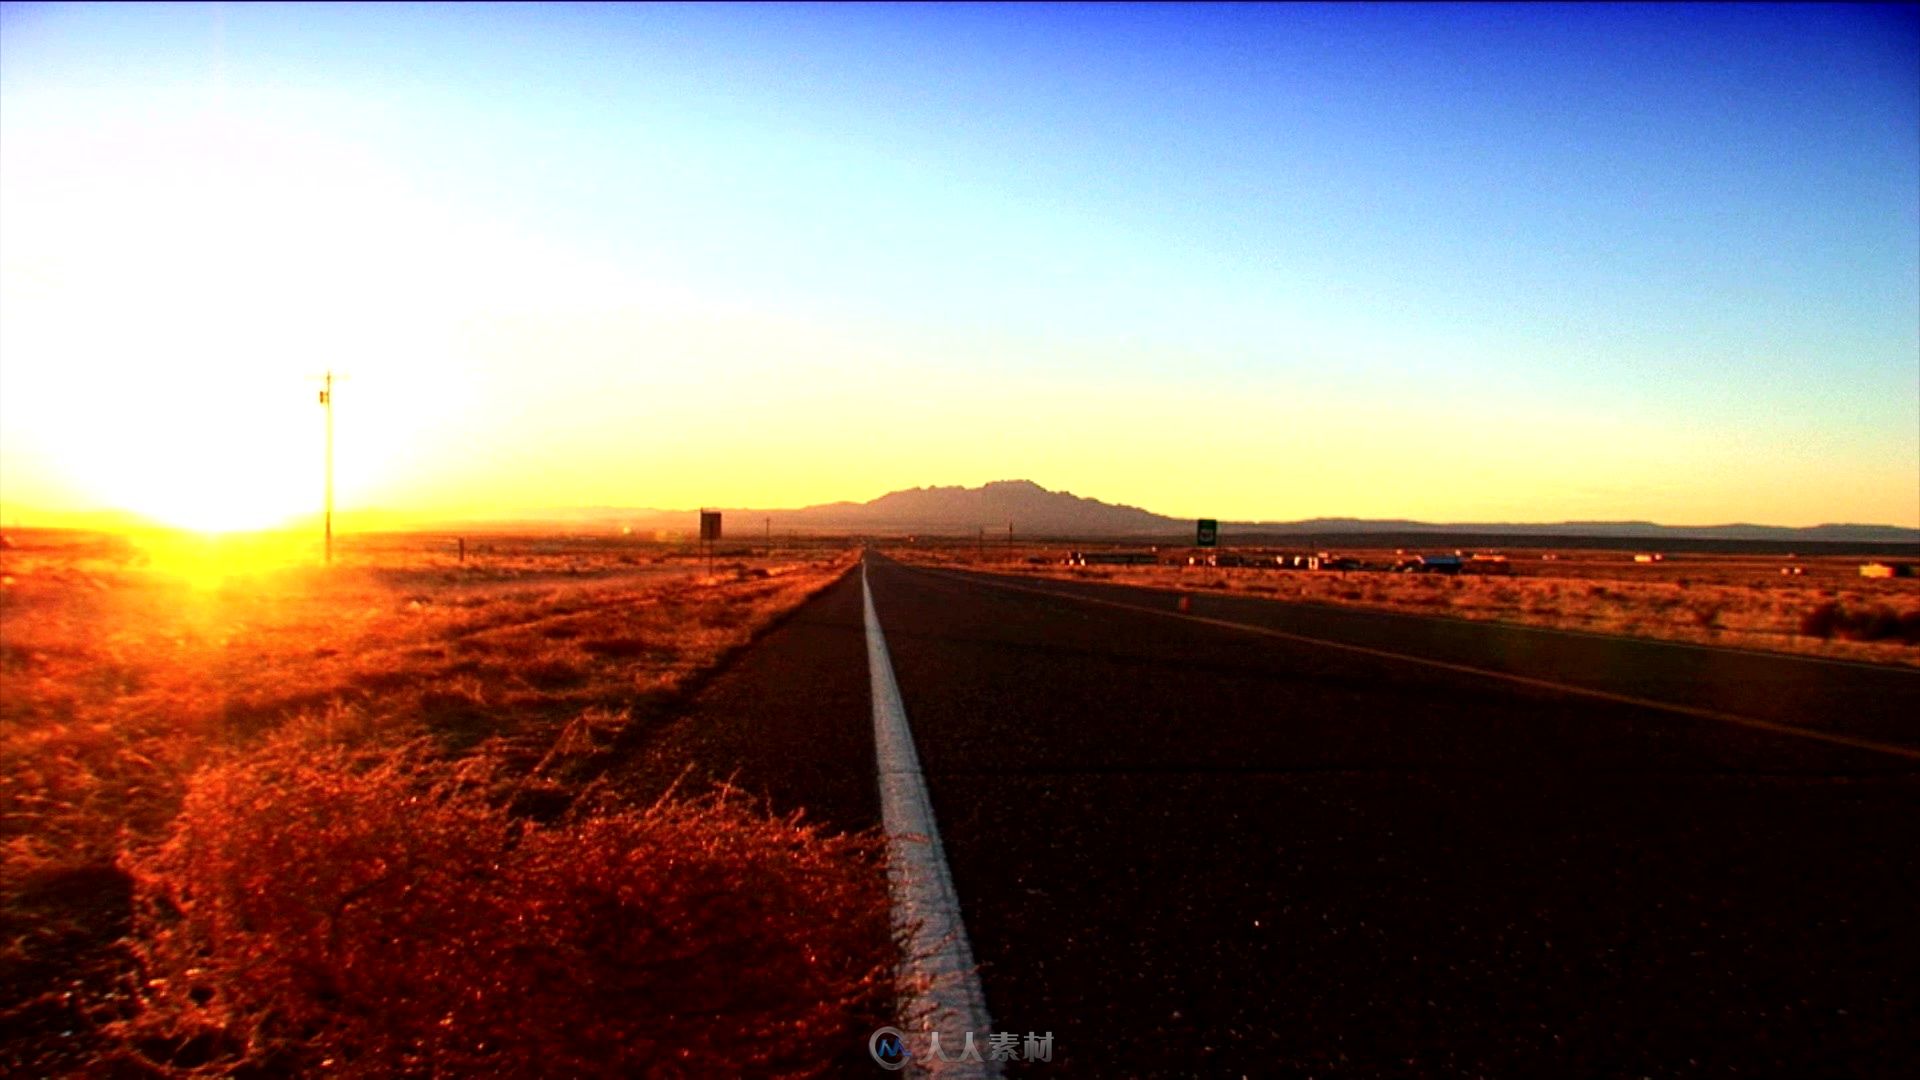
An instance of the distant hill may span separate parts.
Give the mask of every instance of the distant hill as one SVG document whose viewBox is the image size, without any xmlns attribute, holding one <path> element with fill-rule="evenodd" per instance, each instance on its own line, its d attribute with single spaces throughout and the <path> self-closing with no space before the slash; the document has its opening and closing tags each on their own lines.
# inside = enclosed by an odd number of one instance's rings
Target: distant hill
<svg viewBox="0 0 1920 1080">
<path fill-rule="evenodd" d="M 991 536 L 1003 536 L 1010 523 L 1017 538 L 1149 539 L 1173 543 L 1192 536 L 1194 522 L 1046 488 L 1027 480 L 1002 480 L 976 487 L 925 487 L 895 491 L 866 502 L 837 502 L 796 509 L 725 508 L 725 532 L 731 538 L 752 537 L 766 527 L 778 532 L 972 536 L 984 529 Z M 1489 545 L 1516 539 L 1589 539 L 1623 546 L 1712 541 L 1767 544 L 1920 545 L 1920 529 L 1868 524 L 1827 524 L 1801 528 L 1740 523 L 1704 526 L 1671 526 L 1642 521 L 1579 521 L 1548 523 L 1432 523 L 1402 519 L 1319 518 L 1299 521 L 1222 522 L 1223 539 L 1359 543 L 1402 537 L 1413 544 L 1428 536 Z M 514 522 L 531 528 L 539 523 L 579 528 L 623 527 L 677 533 L 697 528 L 696 512 L 608 507 L 575 507 L 515 514 Z"/>
<path fill-rule="evenodd" d="M 1333 518 L 1288 522 L 1235 523 L 1236 529 L 1267 534 L 1404 534 L 1433 533 L 1453 535 L 1564 537 L 1608 539 L 1781 541 L 1920 544 L 1920 529 L 1864 524 L 1825 524 L 1807 527 L 1767 526 L 1741 523 L 1705 526 L 1671 526 L 1642 521 L 1628 522 L 1582 521 L 1551 523 L 1457 523 L 1439 524 L 1405 520 L 1376 520 Z"/>
<path fill-rule="evenodd" d="M 793 511 L 740 511 L 747 516 L 770 517 L 774 528 L 852 528 L 877 531 L 971 533 L 982 528 L 1003 533 L 1010 523 L 1017 535 L 1044 536 L 1147 535 L 1165 533 L 1177 527 L 1178 522 L 1132 506 L 1116 505 L 1063 492 L 1050 491 L 1028 480 L 993 481 L 979 488 L 931 487 L 895 491 L 865 503 L 840 502 Z"/>
<path fill-rule="evenodd" d="M 1017 537 L 1136 537 L 1177 538 L 1190 535 L 1194 522 L 1045 488 L 1029 480 L 1004 480 L 973 489 L 959 486 L 917 488 L 892 492 L 865 503 L 840 502 L 791 511 L 738 510 L 730 513 L 752 519 L 770 519 L 773 529 L 846 529 L 885 532 L 972 534 L 983 527 L 991 534 L 1012 524 Z M 1289 522 L 1223 522 L 1223 531 L 1245 535 L 1301 536 L 1419 534 L 1556 537 L 1657 541 L 1698 540 L 1920 544 L 1920 529 L 1864 524 L 1828 524 L 1800 528 L 1739 523 L 1707 526 L 1670 526 L 1642 521 L 1619 522 L 1585 521 L 1550 523 L 1430 523 L 1417 521 L 1322 518 Z"/>
</svg>

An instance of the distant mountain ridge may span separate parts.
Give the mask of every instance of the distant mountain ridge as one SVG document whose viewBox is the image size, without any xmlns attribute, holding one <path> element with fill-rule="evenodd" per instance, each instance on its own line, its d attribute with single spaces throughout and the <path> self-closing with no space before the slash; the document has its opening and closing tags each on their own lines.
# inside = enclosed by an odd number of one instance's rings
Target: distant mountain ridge
<svg viewBox="0 0 1920 1080">
<path fill-rule="evenodd" d="M 1857 524 L 1826 524 L 1804 527 L 1771 526 L 1742 523 L 1702 526 L 1671 526 L 1643 521 L 1573 521 L 1553 523 L 1474 523 L 1438 524 L 1407 520 L 1375 520 L 1340 518 L 1324 518 L 1301 521 L 1245 523 L 1239 527 L 1265 532 L 1336 533 L 1427 532 L 1457 534 L 1592 537 L 1622 539 L 1716 539 L 1754 541 L 1795 540 L 1846 542 L 1920 543 L 1920 530 L 1887 525 Z"/>
<path fill-rule="evenodd" d="M 1011 524 L 1019 535 L 1123 535 L 1163 533 L 1177 522 L 1136 507 L 1115 504 L 1046 489 L 1028 480 L 993 481 L 975 489 L 958 486 L 914 488 L 892 492 L 864 503 L 842 502 L 790 511 L 742 511 L 771 517 L 776 528 L 784 522 L 791 527 L 856 527 L 872 529 L 942 532 L 947 531 L 1004 530 Z"/>
<path fill-rule="evenodd" d="M 727 536 L 748 537 L 763 529 L 813 532 L 836 531 L 948 535 L 1004 535 L 1010 525 L 1016 538 L 1176 538 L 1191 535 L 1195 522 L 1045 488 L 1029 480 L 1000 480 L 979 487 L 947 486 L 900 489 L 865 502 L 844 501 L 784 510 L 725 508 Z M 1404 519 L 1317 518 L 1293 521 L 1222 521 L 1226 535 L 1285 537 L 1422 534 L 1498 537 L 1581 537 L 1616 540 L 1714 540 L 1787 543 L 1920 544 L 1920 529 L 1877 524 L 1825 524 L 1803 528 L 1742 523 L 1700 526 L 1673 526 L 1644 521 L 1570 521 L 1551 523 L 1433 523 Z M 542 513 L 542 519 L 583 524 L 617 522 L 638 527 L 679 530 L 692 529 L 692 511 L 625 510 L 597 506 Z"/>
</svg>

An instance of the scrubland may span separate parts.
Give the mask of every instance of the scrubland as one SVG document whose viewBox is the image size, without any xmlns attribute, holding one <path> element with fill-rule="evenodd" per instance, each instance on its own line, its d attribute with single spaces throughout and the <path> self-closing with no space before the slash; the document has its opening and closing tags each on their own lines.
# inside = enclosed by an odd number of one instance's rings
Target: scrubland
<svg viewBox="0 0 1920 1080">
<path fill-rule="evenodd" d="M 330 569 L 274 555 L 259 541 L 136 540 L 80 534 L 20 533 L 0 556 L 0 1001 L 0 1070 L 17 1075 L 83 1072 L 140 1075 L 253 1073 L 619 1075 L 822 1071 L 885 1015 L 892 959 L 879 850 L 871 836 L 826 836 L 798 819 L 772 819 L 738 792 L 682 790 L 636 797 L 619 780 L 637 745 L 725 658 L 848 568 L 854 556 L 831 548 L 722 553 L 713 570 L 689 550 L 607 540 L 475 538 L 462 562 L 450 540 L 414 537 L 353 538 Z"/>
<path fill-rule="evenodd" d="M 1004 547 L 924 543 L 890 548 L 888 553 L 908 561 L 1074 580 L 1095 580 L 1181 591 L 1229 592 L 1297 602 L 1349 606 L 1796 653 L 1840 659 L 1920 666 L 1920 579 L 1868 579 L 1857 576 L 1864 557 L 1682 554 L 1652 564 L 1636 563 L 1628 551 L 1508 551 L 1510 574 L 1496 576 L 1262 569 L 1185 565 L 1186 550 L 1162 552 L 1162 564 L 1141 566 L 1063 566 L 1067 545 Z M 1367 564 L 1390 565 L 1400 556 L 1394 551 L 1344 550 Z"/>
</svg>

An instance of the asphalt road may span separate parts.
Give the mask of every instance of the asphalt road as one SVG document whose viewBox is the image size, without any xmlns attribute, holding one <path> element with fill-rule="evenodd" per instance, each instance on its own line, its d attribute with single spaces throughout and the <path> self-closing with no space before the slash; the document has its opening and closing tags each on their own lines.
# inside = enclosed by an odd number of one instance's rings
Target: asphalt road
<svg viewBox="0 0 1920 1080">
<path fill-rule="evenodd" d="M 997 1031 L 1054 1033 L 1054 1061 L 1015 1068 L 1026 1075 L 1481 1076 L 1906 1076 L 1920 1064 L 1920 674 L 1492 625 L 1197 596 L 1187 618 L 1163 592 L 925 571 L 870 557 L 869 578 Z M 858 573 L 816 599 L 715 682 L 661 744 L 734 782 L 846 829 L 878 822 Z"/>
</svg>

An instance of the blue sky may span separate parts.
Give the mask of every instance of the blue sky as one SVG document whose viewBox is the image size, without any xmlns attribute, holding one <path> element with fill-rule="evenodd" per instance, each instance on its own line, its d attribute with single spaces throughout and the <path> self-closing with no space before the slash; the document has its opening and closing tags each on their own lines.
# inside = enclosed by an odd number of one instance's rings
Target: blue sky
<svg viewBox="0 0 1920 1080">
<path fill-rule="evenodd" d="M 595 503 L 781 505 L 1012 476 L 1166 511 L 1231 517 L 1646 518 L 1676 522 L 1873 520 L 1920 526 L 1920 15 L 1913 6 L 1396 6 L 272 7 L 13 7 L 0 16 L 0 109 L 6 224 L 95 219 L 137 199 L 143 172 L 194 185 L 201 137 L 247 163 L 257 214 L 149 236 L 134 228 L 94 242 L 95 259 L 159 259 L 195 233 L 274 231 L 318 204 L 340 227 L 252 253 L 255 265 L 337 266 L 343 295 L 274 301 L 287 320 L 344 325 L 408 288 L 404 275 L 355 295 L 355 259 L 463 282 L 456 297 L 366 322 L 421 346 L 402 356 L 359 356 L 368 397 L 451 377 L 463 385 L 422 438 L 355 467 L 364 499 L 385 504 L 508 497 L 461 473 L 443 446 L 483 443 L 544 493 Z M 70 334 L 37 300 L 88 280 L 35 271 L 63 241 L 51 224 L 6 247 L 17 328 L 0 369 L 51 402 L 0 413 L 18 487 L 43 501 L 113 501 L 45 417 L 63 417 L 57 367 L 107 376 L 118 359 L 52 353 Z M 488 238 L 442 266 L 446 236 Z"/>
</svg>

